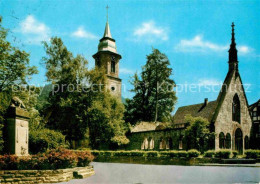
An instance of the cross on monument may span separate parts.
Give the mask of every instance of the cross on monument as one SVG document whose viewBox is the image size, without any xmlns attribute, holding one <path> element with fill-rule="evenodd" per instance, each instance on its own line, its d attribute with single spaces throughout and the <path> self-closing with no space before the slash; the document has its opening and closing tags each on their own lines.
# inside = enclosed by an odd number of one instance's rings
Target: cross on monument
<svg viewBox="0 0 260 184">
<path fill-rule="evenodd" d="M 107 12 L 107 23 L 108 21 L 108 12 L 109 6 L 108 5 L 106 6 Z"/>
</svg>

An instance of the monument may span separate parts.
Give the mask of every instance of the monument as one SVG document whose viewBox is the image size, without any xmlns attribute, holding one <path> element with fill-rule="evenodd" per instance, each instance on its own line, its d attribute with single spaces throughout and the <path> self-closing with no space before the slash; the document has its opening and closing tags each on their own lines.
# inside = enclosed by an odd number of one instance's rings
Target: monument
<svg viewBox="0 0 260 184">
<path fill-rule="evenodd" d="M 29 114 L 25 109 L 25 107 L 22 101 L 17 97 L 12 97 L 12 102 L 8 109 L 7 114 L 5 129 L 6 133 L 6 152 L 9 154 L 13 154 L 17 156 L 25 156 L 29 155 L 29 150 L 28 152 L 29 146 L 29 118 Z"/>
</svg>

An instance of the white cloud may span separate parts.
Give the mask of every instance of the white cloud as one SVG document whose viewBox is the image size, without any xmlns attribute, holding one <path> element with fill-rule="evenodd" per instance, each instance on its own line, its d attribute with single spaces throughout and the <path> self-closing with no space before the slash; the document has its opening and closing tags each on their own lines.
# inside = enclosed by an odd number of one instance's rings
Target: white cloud
<svg viewBox="0 0 260 184">
<path fill-rule="evenodd" d="M 237 48 L 239 53 L 241 54 L 245 54 L 249 53 L 252 49 L 246 46 L 240 46 Z"/>
<path fill-rule="evenodd" d="M 201 86 L 215 86 L 222 85 L 222 82 L 215 79 L 201 79 L 198 81 L 198 85 Z"/>
<path fill-rule="evenodd" d="M 135 29 L 133 35 L 135 36 L 135 40 L 139 41 L 144 40 L 148 42 L 153 42 L 157 40 L 165 41 L 168 40 L 168 32 L 166 28 L 158 27 L 153 20 L 148 22 L 143 22 L 142 25 L 141 25 Z"/>
<path fill-rule="evenodd" d="M 91 33 L 86 31 L 83 26 L 80 26 L 76 31 L 71 34 L 73 37 L 81 38 L 90 39 L 97 39 L 97 36 Z"/>
<path fill-rule="evenodd" d="M 20 27 L 18 30 L 18 32 L 20 32 L 26 36 L 27 40 L 28 43 L 33 44 L 38 44 L 42 41 L 48 41 L 50 37 L 50 28 L 43 23 L 39 21 L 32 15 L 28 15 L 24 20 L 20 22 Z"/>
<path fill-rule="evenodd" d="M 219 51 L 224 51 L 228 49 L 228 45 L 220 45 L 207 41 L 203 40 L 203 36 L 199 35 L 196 35 L 195 37 L 190 40 L 188 40 L 184 39 L 179 42 L 175 48 L 176 51 L 185 52 L 204 52 L 209 50 L 218 52 Z"/>
<path fill-rule="evenodd" d="M 136 73 L 132 70 L 125 68 L 120 68 L 119 72 L 122 74 L 133 74 Z"/>
</svg>

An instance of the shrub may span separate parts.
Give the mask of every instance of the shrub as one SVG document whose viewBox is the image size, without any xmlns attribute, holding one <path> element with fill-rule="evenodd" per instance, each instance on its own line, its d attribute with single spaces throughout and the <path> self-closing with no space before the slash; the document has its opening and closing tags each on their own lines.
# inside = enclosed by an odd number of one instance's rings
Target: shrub
<svg viewBox="0 0 260 184">
<path fill-rule="evenodd" d="M 54 150 L 51 150 L 44 154 L 39 154 L 26 157 L 23 157 L 19 158 L 16 156 L 12 155 L 8 155 L 0 156 L 0 170 L 30 170 L 61 169 L 70 168 L 78 166 L 79 167 L 84 167 L 86 166 L 93 160 L 94 156 L 88 151 L 78 151 L 76 152 L 71 150 L 63 149 L 58 149 Z"/>
<path fill-rule="evenodd" d="M 256 159 L 260 157 L 260 150 L 246 150 L 245 152 L 246 158 L 251 158 Z"/>
<path fill-rule="evenodd" d="M 14 155 L 5 155 L 1 156 L 0 154 L 0 170 L 10 169 L 12 170 L 16 170 L 18 167 L 18 157 Z"/>
<path fill-rule="evenodd" d="M 201 153 L 197 150 L 193 149 L 188 151 L 188 155 L 187 155 L 189 158 L 194 157 L 198 157 L 200 154 Z"/>
<path fill-rule="evenodd" d="M 215 155 L 216 158 L 220 158 L 225 159 L 230 158 L 231 152 L 230 150 L 220 150 L 216 152 Z"/>
<path fill-rule="evenodd" d="M 234 158 L 236 158 L 238 154 L 238 151 L 232 151 L 233 157 Z"/>
<path fill-rule="evenodd" d="M 188 152 L 186 151 L 177 151 L 176 154 L 177 152 L 177 157 L 180 157 L 178 158 L 182 157 L 186 158 L 188 156 Z"/>
<path fill-rule="evenodd" d="M 80 167 L 84 167 L 88 165 L 89 165 L 90 162 L 93 161 L 94 157 L 91 153 L 90 151 L 78 151 L 77 153 L 76 151 L 77 159 L 78 159 L 77 166 Z"/>
<path fill-rule="evenodd" d="M 145 156 L 145 151 L 131 151 L 131 156 Z"/>
<path fill-rule="evenodd" d="M 29 149 L 31 154 L 34 154 L 46 152 L 49 149 L 56 149 L 59 147 L 61 147 L 68 148 L 68 144 L 65 143 L 65 136 L 61 133 L 53 130 L 45 129 L 40 129 L 36 130 L 33 130 L 29 132 Z"/>
<path fill-rule="evenodd" d="M 177 155 L 177 151 L 161 151 L 160 154 L 161 156 L 166 157 L 171 157 L 171 158 L 179 156 Z"/>
<path fill-rule="evenodd" d="M 131 151 L 115 151 L 114 154 L 114 156 L 131 156 Z"/>
<path fill-rule="evenodd" d="M 104 151 L 103 154 L 103 156 L 108 157 L 114 156 L 113 155 L 114 151 Z"/>
<path fill-rule="evenodd" d="M 158 157 L 158 152 L 156 151 L 147 151 L 146 154 L 147 157 Z"/>
<path fill-rule="evenodd" d="M 209 150 L 204 153 L 204 157 L 206 157 L 213 158 L 215 155 L 215 150 Z"/>
</svg>

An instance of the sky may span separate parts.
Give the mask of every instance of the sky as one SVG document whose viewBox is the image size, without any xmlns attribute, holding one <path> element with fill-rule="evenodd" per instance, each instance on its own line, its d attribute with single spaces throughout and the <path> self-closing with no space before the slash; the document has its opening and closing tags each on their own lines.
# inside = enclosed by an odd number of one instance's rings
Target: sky
<svg viewBox="0 0 260 184">
<path fill-rule="evenodd" d="M 30 64 L 38 67 L 39 73 L 33 77 L 30 83 L 40 87 L 46 84 L 45 69 L 41 59 L 46 55 L 41 41 L 47 41 L 54 36 L 61 37 L 67 47 L 74 55 L 81 54 L 89 61 L 88 68 L 94 68 L 94 62 L 92 55 L 96 53 L 98 44 L 103 35 L 106 21 L 106 6 L 109 5 L 108 16 L 112 37 L 116 40 L 117 52 L 122 55 L 119 72 L 123 87 L 122 96 L 129 99 L 134 95 L 129 90 L 133 88 L 129 81 L 135 72 L 141 72 L 143 66 L 146 62 L 146 56 L 152 52 L 152 48 L 157 48 L 169 58 L 173 73 L 172 77 L 177 85 L 176 89 L 178 100 L 175 110 L 181 106 L 202 103 L 206 97 L 211 101 L 216 100 L 222 83 L 228 71 L 228 52 L 231 36 L 231 23 L 235 22 L 235 35 L 238 51 L 239 69 L 242 80 L 246 87 L 246 94 L 249 104 L 256 102 L 260 97 L 260 85 L 259 81 L 260 75 L 260 1 L 254 0 L 243 1 L 237 0 L 200 1 L 148 0 L 101 0 L 95 1 L 81 0 L 0 0 L 0 14 L 3 19 L 2 26 L 9 29 L 8 40 L 14 45 L 30 53 Z"/>
</svg>

